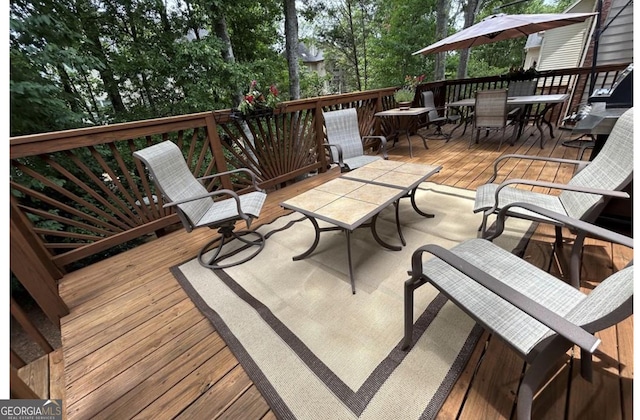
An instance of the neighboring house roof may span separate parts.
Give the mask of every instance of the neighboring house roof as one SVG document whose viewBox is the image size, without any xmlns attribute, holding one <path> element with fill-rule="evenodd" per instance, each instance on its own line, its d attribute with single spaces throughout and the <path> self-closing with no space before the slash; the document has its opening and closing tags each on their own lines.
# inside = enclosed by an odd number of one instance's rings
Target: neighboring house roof
<svg viewBox="0 0 640 420">
<path fill-rule="evenodd" d="M 298 53 L 300 57 L 304 63 L 315 63 L 319 62 L 324 61 L 323 52 L 314 48 L 309 48 L 303 43 L 299 41 L 298 48 Z"/>
</svg>

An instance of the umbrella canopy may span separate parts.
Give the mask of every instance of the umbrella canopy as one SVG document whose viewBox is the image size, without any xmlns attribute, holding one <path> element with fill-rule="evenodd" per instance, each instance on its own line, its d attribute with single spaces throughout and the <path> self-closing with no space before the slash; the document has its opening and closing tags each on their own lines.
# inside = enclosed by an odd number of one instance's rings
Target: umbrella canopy
<svg viewBox="0 0 640 420">
<path fill-rule="evenodd" d="M 500 14 L 488 16 L 480 22 L 439 41 L 412 54 L 428 54 L 459 49 L 469 48 L 475 46 L 523 36 L 584 21 L 598 13 L 565 13 L 561 14 L 528 14 L 514 15 Z"/>
</svg>

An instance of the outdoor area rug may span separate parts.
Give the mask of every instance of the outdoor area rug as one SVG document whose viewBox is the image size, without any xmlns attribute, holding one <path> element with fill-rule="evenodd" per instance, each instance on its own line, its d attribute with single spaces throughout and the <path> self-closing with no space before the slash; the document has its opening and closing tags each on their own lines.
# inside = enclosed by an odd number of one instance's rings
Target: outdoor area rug
<svg viewBox="0 0 640 420">
<path fill-rule="evenodd" d="M 481 333 L 476 323 L 428 284 L 415 292 L 416 335 L 420 338 L 408 353 L 399 349 L 403 334 L 403 285 L 408 276 L 411 255 L 416 248 L 431 242 L 450 247 L 466 239 L 477 237 L 481 216 L 471 212 L 475 192 L 426 182 L 422 184 L 416 196 L 421 210 L 435 214 L 435 218 L 424 218 L 416 213 L 407 199 L 400 200 L 402 226 L 407 245 L 397 252 L 384 249 L 374 240 L 368 227 L 352 233 L 352 252 L 356 294 L 352 295 L 348 272 L 345 234 L 339 231 L 321 233 L 319 245 L 312 255 L 301 261 L 292 261 L 292 257 L 308 249 L 315 237 L 311 223 L 294 212 L 258 229 L 268 236 L 264 250 L 252 260 L 239 266 L 215 271 L 201 267 L 195 258 L 173 269 L 173 273 L 192 300 L 214 325 L 280 419 L 433 419 L 466 363 Z M 509 250 L 523 249 L 534 225 L 518 219 L 508 219 L 506 232 L 494 242 Z M 394 210 L 391 206 L 380 214 L 377 226 L 379 235 L 389 243 L 400 244 L 395 225 Z"/>
</svg>

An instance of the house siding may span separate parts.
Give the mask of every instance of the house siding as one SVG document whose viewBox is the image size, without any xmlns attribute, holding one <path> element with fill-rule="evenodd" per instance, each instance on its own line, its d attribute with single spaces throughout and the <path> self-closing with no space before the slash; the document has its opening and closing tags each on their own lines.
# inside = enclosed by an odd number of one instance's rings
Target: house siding
<svg viewBox="0 0 640 420">
<path fill-rule="evenodd" d="M 605 22 L 602 23 L 603 29 L 608 23 L 609 25 L 600 36 L 597 60 L 597 64 L 601 65 L 633 62 L 633 2 L 625 7 L 629 0 L 613 0 Z M 616 16 L 620 11 L 620 15 Z"/>
<path fill-rule="evenodd" d="M 589 27 L 588 23 L 580 23 L 546 31 L 542 44 L 541 50 L 540 62 L 538 70 L 553 70 L 557 69 L 579 67 L 582 61 L 582 54 L 586 37 L 588 36 Z"/>
</svg>

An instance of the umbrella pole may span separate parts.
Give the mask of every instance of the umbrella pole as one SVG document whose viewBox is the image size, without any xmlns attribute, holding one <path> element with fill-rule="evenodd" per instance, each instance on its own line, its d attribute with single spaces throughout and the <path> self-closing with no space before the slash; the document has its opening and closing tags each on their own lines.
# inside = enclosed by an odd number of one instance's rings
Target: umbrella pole
<svg viewBox="0 0 640 420">
<path fill-rule="evenodd" d="M 599 39 L 601 35 L 609 26 L 634 0 L 628 0 L 624 7 L 622 7 L 610 21 L 602 28 L 601 27 L 602 0 L 598 0 L 598 13 L 594 43 L 594 53 L 592 62 L 591 79 L 589 95 L 590 97 L 592 95 L 595 87 L 595 69 L 597 65 L 597 57 L 599 45 Z"/>
<path fill-rule="evenodd" d="M 595 77 L 600 36 L 602 31 L 601 30 L 601 19 L 603 3 L 602 0 L 597 0 L 597 8 L 598 14 L 596 18 L 596 25 L 594 43 L 594 49 L 592 59 L 592 65 L 591 69 L 590 80 L 589 97 L 592 97 L 595 87 Z"/>
</svg>

